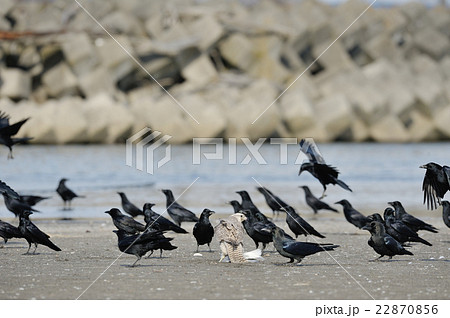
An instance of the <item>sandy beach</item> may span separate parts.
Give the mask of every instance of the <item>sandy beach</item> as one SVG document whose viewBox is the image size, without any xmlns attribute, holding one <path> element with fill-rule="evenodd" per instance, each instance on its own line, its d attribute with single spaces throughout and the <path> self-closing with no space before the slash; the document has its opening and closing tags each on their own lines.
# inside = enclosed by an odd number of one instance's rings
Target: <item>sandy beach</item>
<svg viewBox="0 0 450 318">
<path fill-rule="evenodd" d="M 448 299 L 450 285 L 448 276 L 450 232 L 435 211 L 422 218 L 440 229 L 439 235 L 421 231 L 420 236 L 434 244 L 430 247 L 414 243 L 410 249 L 415 256 L 396 256 L 392 261 L 368 262 L 378 255 L 366 244 L 370 233 L 357 229 L 346 222 L 342 214 L 331 215 L 324 213 L 315 218 L 310 215 L 304 217 L 327 238 L 318 241 L 339 244 L 340 248 L 330 254 L 320 253 L 306 258 L 300 266 L 283 264 L 289 259 L 281 257 L 269 244 L 263 262 L 243 264 L 218 263 L 219 256 L 218 243 L 213 238 L 211 254 L 204 245 L 200 250 L 202 257 L 194 257 L 196 245 L 192 232 L 192 223 L 182 224 L 191 233 L 185 234 L 166 233 L 170 237 L 174 237 L 173 243 L 178 249 L 164 253 L 162 260 L 157 253 L 149 259 L 142 259 L 137 267 L 129 268 L 136 258 L 131 255 L 120 255 L 110 219 L 38 220 L 34 221 L 40 228 L 51 236 L 52 241 L 61 248 L 63 252 L 55 252 L 43 246 L 38 246 L 37 255 L 24 255 L 28 246 L 24 240 L 12 239 L 0 251 L 0 271 L 2 275 L 0 286 L 0 299 L 186 299 L 373 299 Z M 244 249 L 248 251 L 254 249 L 254 243 L 246 236 Z M 288 231 L 282 215 L 275 223 Z M 216 224 L 223 215 L 214 215 L 211 223 Z M 4 219 L 13 223 L 18 220 Z"/>
</svg>

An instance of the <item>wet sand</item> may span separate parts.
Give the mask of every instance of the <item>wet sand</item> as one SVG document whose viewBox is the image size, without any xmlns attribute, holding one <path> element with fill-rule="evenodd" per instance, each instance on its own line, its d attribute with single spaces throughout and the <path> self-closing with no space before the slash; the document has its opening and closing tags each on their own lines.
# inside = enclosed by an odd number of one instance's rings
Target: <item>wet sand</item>
<svg viewBox="0 0 450 318">
<path fill-rule="evenodd" d="M 43 246 L 38 246 L 37 255 L 24 255 L 28 246 L 24 240 L 12 239 L 0 251 L 0 299 L 254 299 L 373 299 L 448 299 L 450 294 L 449 266 L 450 262 L 450 230 L 441 221 L 440 212 L 434 211 L 423 219 L 440 229 L 439 235 L 422 231 L 420 235 L 434 245 L 430 247 L 414 243 L 410 249 L 415 255 L 394 257 L 392 261 L 368 262 L 378 256 L 367 244 L 369 233 L 358 229 L 346 222 L 342 214 L 324 213 L 315 218 L 311 215 L 303 216 L 318 230 L 327 237 L 317 241 L 339 244 L 340 248 L 328 254 L 324 252 L 305 258 L 301 266 L 284 264 L 288 259 L 281 257 L 269 244 L 264 262 L 243 264 L 218 263 L 219 255 L 218 243 L 214 238 L 212 244 L 213 252 L 207 252 L 206 245 L 200 248 L 201 257 L 194 257 L 196 245 L 192 232 L 192 223 L 182 224 L 191 233 L 186 235 L 169 232 L 167 236 L 174 237 L 173 244 L 179 248 L 165 253 L 160 260 L 158 251 L 149 259 L 142 259 L 136 268 L 129 267 L 136 259 L 131 255 L 120 255 L 110 219 L 36 220 L 36 224 L 51 236 L 51 240 L 64 251 L 55 252 Z M 248 251 L 254 249 L 254 243 L 246 236 L 244 249 Z M 275 222 L 289 232 L 284 220 L 284 215 Z M 221 215 L 214 215 L 212 222 L 216 224 Z M 16 224 L 17 220 L 3 219 Z"/>
</svg>

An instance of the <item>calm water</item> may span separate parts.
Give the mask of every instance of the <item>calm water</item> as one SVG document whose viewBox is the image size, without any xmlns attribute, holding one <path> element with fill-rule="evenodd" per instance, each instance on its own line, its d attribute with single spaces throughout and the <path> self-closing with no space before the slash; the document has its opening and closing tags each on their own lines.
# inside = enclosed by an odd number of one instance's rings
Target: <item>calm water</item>
<svg viewBox="0 0 450 318">
<path fill-rule="evenodd" d="M 146 202 L 156 202 L 155 211 L 164 212 L 165 198 L 160 189 L 171 188 L 177 198 L 189 187 L 178 201 L 198 214 L 205 207 L 224 213 L 232 213 L 227 201 L 239 198 L 235 191 L 244 189 L 248 190 L 257 205 L 267 214 L 271 214 L 256 188 L 261 183 L 306 215 L 311 213 L 304 203 L 303 190 L 298 189 L 298 185 L 308 185 L 318 197 L 322 190 L 321 185 L 307 173 L 297 176 L 299 165 L 295 164 L 299 152 L 298 145 L 288 146 L 287 164 L 280 164 L 280 148 L 276 145 L 265 144 L 259 151 L 268 164 L 260 165 L 253 158 L 247 165 L 239 164 L 250 152 L 243 145 L 236 147 L 236 164 L 228 164 L 229 150 L 225 147 L 223 160 L 202 160 L 200 165 L 192 165 L 192 146 L 172 146 L 172 160 L 155 171 L 152 175 L 125 165 L 125 145 L 22 146 L 15 148 L 15 160 L 7 160 L 6 148 L 0 151 L 0 178 L 20 193 L 52 196 L 49 200 L 43 201 L 35 207 L 43 212 L 35 217 L 107 217 L 103 212 L 107 209 L 121 206 L 117 191 L 124 191 L 131 201 L 140 207 Z M 344 198 L 348 199 L 358 209 L 369 212 L 383 210 L 387 201 L 400 200 L 410 210 L 423 211 L 421 187 L 424 171 L 419 165 L 432 161 L 443 164 L 450 164 L 450 143 L 404 144 L 351 144 L 340 143 L 318 145 L 327 163 L 337 166 L 341 172 L 341 178 L 355 191 L 351 193 L 338 187 L 330 186 L 325 201 L 332 203 Z M 87 195 L 84 199 L 75 199 L 73 203 L 74 209 L 69 212 L 61 210 L 62 202 L 55 191 L 58 182 L 61 177 L 69 178 L 67 185 L 80 195 Z M 0 201 L 0 219 L 13 216 Z M 164 156 L 164 150 L 159 148 L 155 156 L 158 161 Z M 201 148 L 206 152 L 213 152 L 212 148 Z M 304 156 L 300 153 L 300 161 L 305 160 Z M 436 217 L 438 212 L 430 212 Z"/>
</svg>

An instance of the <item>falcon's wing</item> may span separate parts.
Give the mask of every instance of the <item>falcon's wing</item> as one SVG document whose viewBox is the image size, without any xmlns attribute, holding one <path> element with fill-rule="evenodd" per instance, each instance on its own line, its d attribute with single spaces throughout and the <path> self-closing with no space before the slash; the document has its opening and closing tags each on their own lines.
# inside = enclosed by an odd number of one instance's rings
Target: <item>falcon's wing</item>
<svg viewBox="0 0 450 318">
<path fill-rule="evenodd" d="M 317 146 L 312 138 L 303 138 L 299 143 L 301 151 L 306 155 L 311 162 L 325 164 L 325 161 L 322 156 Z"/>
<path fill-rule="evenodd" d="M 231 217 L 225 220 L 221 220 L 219 224 L 215 228 L 215 233 L 219 241 L 224 241 L 230 243 L 234 245 L 238 245 L 243 242 L 244 232 L 243 228 L 241 223 L 232 217 Z"/>
</svg>

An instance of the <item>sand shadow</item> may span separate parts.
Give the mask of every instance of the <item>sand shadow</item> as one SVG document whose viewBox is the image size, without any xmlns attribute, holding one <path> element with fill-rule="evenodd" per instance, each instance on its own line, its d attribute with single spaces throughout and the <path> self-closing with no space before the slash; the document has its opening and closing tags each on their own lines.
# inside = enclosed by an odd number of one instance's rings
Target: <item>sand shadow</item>
<svg viewBox="0 0 450 318">
<path fill-rule="evenodd" d="M 142 267 L 173 267 L 176 265 L 159 264 L 136 264 L 135 266 L 131 266 L 131 264 L 122 264 L 119 266 L 123 267 L 130 268 L 130 269 Z"/>
<path fill-rule="evenodd" d="M 336 266 L 336 263 L 332 264 L 322 263 L 318 264 L 314 264 L 296 263 L 298 262 L 294 263 L 284 262 L 286 263 L 270 263 L 276 266 L 291 267 L 310 267 L 315 266 L 313 267 L 320 266 Z"/>
</svg>

